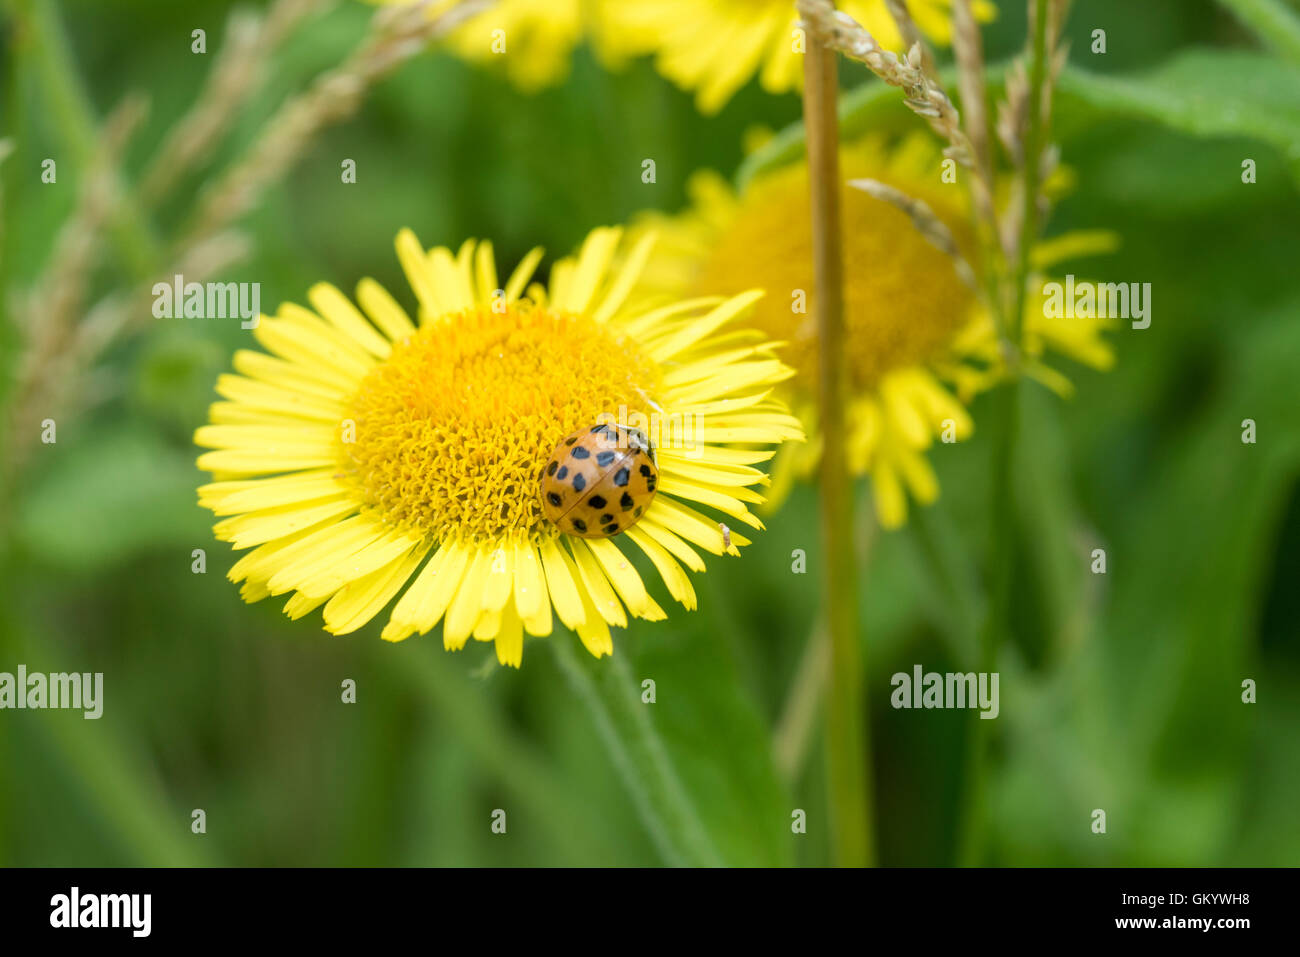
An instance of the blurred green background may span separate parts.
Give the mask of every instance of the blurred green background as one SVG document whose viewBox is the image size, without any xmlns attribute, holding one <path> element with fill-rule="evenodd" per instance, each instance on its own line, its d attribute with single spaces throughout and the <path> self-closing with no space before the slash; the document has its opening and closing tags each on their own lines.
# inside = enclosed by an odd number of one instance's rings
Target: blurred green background
<svg viewBox="0 0 1300 957">
<path fill-rule="evenodd" d="M 944 496 L 899 533 L 863 531 L 862 632 L 867 656 L 881 862 L 944 865 L 955 861 L 963 756 L 975 712 L 890 710 L 888 677 L 897 670 L 970 670 L 990 536 L 1017 540 L 1015 631 L 1001 665 L 1001 715 L 994 727 L 987 862 L 1017 865 L 1286 865 L 1300 862 L 1300 484 L 1299 85 L 1294 48 L 1274 54 L 1210 0 L 1085 0 L 1071 14 L 1072 68 L 1058 102 L 1057 133 L 1078 185 L 1056 210 L 1048 232 L 1104 227 L 1123 237 L 1119 252 L 1086 264 L 1090 276 L 1153 284 L 1152 327 L 1116 333 L 1117 367 L 1107 375 L 1071 367 L 1079 393 L 1068 403 L 1030 388 L 1017 469 L 1021 516 L 1016 530 L 988 528 L 989 447 L 978 402 L 974 440 L 933 452 Z M 0 865 L 649 865 L 703 859 L 743 865 L 825 864 L 830 859 L 820 738 L 815 730 L 793 776 L 776 770 L 771 741 L 815 621 L 819 585 L 816 494 L 801 489 L 743 555 L 696 577 L 701 609 L 616 634 L 616 660 L 591 661 L 567 633 L 527 643 L 522 671 L 494 667 L 490 645 L 446 655 L 437 634 L 389 646 L 374 624 L 345 639 L 326 635 L 316 614 L 291 624 L 273 600 L 247 607 L 223 575 L 234 560 L 195 501 L 193 429 L 204 420 L 215 379 L 248 336 L 231 321 L 161 320 L 107 354 L 81 388 L 98 401 L 58 418 L 58 444 L 40 446 L 7 485 L 0 520 L 0 670 L 104 672 L 105 716 L 88 722 L 78 712 L 0 712 Z M 766 96 L 753 84 L 707 120 L 644 60 L 609 73 L 582 47 L 565 84 L 529 96 L 497 74 L 430 51 L 377 86 L 354 118 L 330 128 L 245 220 L 253 255 L 221 279 L 260 282 L 264 311 L 324 278 L 347 290 L 371 275 L 410 304 L 391 241 L 407 225 L 428 245 L 489 236 L 506 264 L 537 243 L 564 254 L 594 225 L 621 222 L 642 208 L 680 209 L 693 169 L 737 170 L 747 129 L 797 121 L 798 98 Z M 40 273 L 84 171 L 62 88 L 102 117 L 131 90 L 149 94 L 151 111 L 125 154 L 130 181 L 200 91 L 233 4 L 11 0 L 4 8 L 0 131 L 16 148 L 3 164 L 4 228 L 0 281 L 6 303 Z M 184 221 L 204 180 L 240 155 L 283 98 L 354 49 L 373 10 L 343 2 L 303 27 L 266 68 L 267 84 L 149 227 L 164 236 Z M 647 761 L 668 769 L 706 836 L 644 810 L 622 776 Z M 625 691 L 634 706 L 613 727 L 647 722 L 663 752 L 612 752 L 587 700 L 593 687 Z M 1014 55 L 1024 35 L 1023 4 L 1006 4 L 985 38 L 991 61 Z M 120 287 L 127 266 L 110 235 L 90 292 Z M 0 369 L 7 403 L 22 341 L 6 305 Z M 71 72 L 31 37 L 36 21 L 64 30 Z M 892 102 L 871 121 L 904 129 L 916 123 Z M 58 186 L 39 184 L 42 158 L 59 158 Z M 208 56 L 189 52 L 194 28 L 208 30 Z M 1094 547 L 1107 549 L 1108 574 L 1089 573 Z M 341 159 L 357 160 L 357 183 L 339 183 Z M 808 574 L 791 574 L 791 551 L 808 550 Z M 642 679 L 656 680 L 657 703 L 638 704 Z M 193 548 L 207 549 L 207 575 L 191 573 Z M 1094 28 L 1107 30 L 1107 54 L 1089 52 Z M 1241 444 L 1242 419 L 1257 422 L 1258 444 Z M 807 834 L 790 833 L 793 809 L 807 810 Z M 1107 810 L 1107 834 L 1091 833 L 1092 809 Z M 1258 682 L 1258 704 L 1241 703 L 1243 679 Z M 1258 183 L 1241 183 L 1242 159 L 1257 161 Z M 340 682 L 357 681 L 357 703 L 341 704 Z M 207 834 L 190 833 L 193 808 L 205 809 Z M 507 810 L 507 835 L 489 829 L 495 808 Z M 656 159 L 657 183 L 641 182 L 642 159 Z M 847 87 L 867 77 L 845 65 Z"/>
</svg>

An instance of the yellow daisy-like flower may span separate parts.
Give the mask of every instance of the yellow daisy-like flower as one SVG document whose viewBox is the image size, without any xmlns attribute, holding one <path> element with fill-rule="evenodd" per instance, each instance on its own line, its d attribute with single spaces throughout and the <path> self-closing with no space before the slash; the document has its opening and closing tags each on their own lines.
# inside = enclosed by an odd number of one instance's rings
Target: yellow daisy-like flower
<svg viewBox="0 0 1300 957">
<path fill-rule="evenodd" d="M 846 337 L 850 377 L 847 452 L 852 471 L 871 476 L 879 519 L 884 527 L 897 527 L 906 520 L 908 495 L 925 505 L 937 499 L 940 487 L 925 454 L 934 441 L 957 441 L 972 434 L 972 421 L 965 404 L 975 393 L 996 383 L 1003 371 L 994 321 L 973 290 L 961 280 L 950 258 L 930 244 L 897 207 L 846 185 L 842 192 Z M 772 504 L 783 497 L 794 480 L 813 471 L 821 453 L 815 434 L 818 365 L 812 305 L 812 245 L 807 168 L 803 161 L 757 177 L 740 196 L 717 173 L 698 172 L 689 184 L 693 206 L 679 216 L 645 213 L 636 228 L 654 229 L 661 236 L 638 291 L 650 299 L 764 286 L 770 295 L 757 307 L 752 323 L 772 338 L 788 343 L 783 356 L 798 373 L 782 391 L 814 438 L 807 446 L 783 448 L 773 468 Z M 891 146 L 882 136 L 869 136 L 842 151 L 843 179 L 875 178 L 923 201 L 949 227 L 968 261 L 976 265 L 967 196 L 961 187 L 941 182 L 941 154 L 927 135 L 916 133 Z M 1114 358 L 1101 334 L 1109 319 L 1044 319 L 1041 300 L 1030 303 L 1025 316 L 1025 370 L 1059 391 L 1069 391 L 1069 381 L 1041 361 L 1047 348 L 1103 370 Z M 1034 259 L 1037 265 L 1114 245 L 1110 235 L 1076 234 L 1043 245 Z"/>
<path fill-rule="evenodd" d="M 567 77 L 573 50 L 583 39 L 585 20 L 590 19 L 596 9 L 594 3 L 606 0 L 498 0 L 491 6 L 453 30 L 447 40 L 448 48 L 461 58 L 474 63 L 501 63 L 513 85 L 532 93 Z M 439 16 L 462 0 L 434 0 L 429 6 L 429 16 Z M 392 5 L 412 2 L 408 0 L 367 0 L 372 3 Z"/>
<path fill-rule="evenodd" d="M 716 509 L 730 522 L 762 528 L 747 506 L 764 501 L 751 487 L 767 483 L 757 465 L 774 455 L 762 446 L 802 437 L 798 421 L 768 393 L 792 372 L 773 356 L 772 345 L 757 332 L 730 329 L 762 293 L 687 300 L 640 313 L 626 304 L 654 238 L 640 240 L 613 270 L 622 232 L 606 228 L 593 230 L 577 256 L 554 264 L 548 289 L 530 281 L 542 251 L 532 251 L 499 289 L 491 244 L 468 241 L 456 252 L 441 247 L 426 251 L 408 229 L 396 237 L 398 256 L 420 305 L 418 326 L 377 282 L 362 279 L 354 303 L 332 285 L 318 284 L 307 292 L 312 309 L 285 303 L 275 318 L 261 317 L 253 335 L 268 352 L 241 350 L 216 386 L 222 397 L 194 441 L 209 450 L 197 462 L 215 481 L 199 489 L 199 502 L 219 516 L 216 536 L 247 552 L 229 572 L 247 602 L 290 593 L 284 611 L 295 620 L 323 604 L 326 630 L 344 635 L 366 624 L 400 594 L 381 635 L 395 641 L 442 625 L 445 647 L 459 650 L 470 637 L 493 642 L 500 662 L 519 666 L 524 634 L 549 635 L 555 614 L 597 656 L 613 652 L 609 626 L 626 627 L 628 615 L 655 621 L 666 617 L 626 553 L 630 543 L 650 561 L 675 600 L 692 609 L 697 600 L 686 571 L 706 568 L 698 551 L 735 554 L 749 540 L 694 506 Z M 648 423 L 659 470 L 658 492 L 640 521 L 615 538 L 580 539 L 564 535 L 543 517 L 539 486 L 542 470 L 559 440 L 579 429 L 626 416 L 629 425 Z"/>
<path fill-rule="evenodd" d="M 716 112 L 757 72 L 763 89 L 778 94 L 800 86 L 805 43 L 793 0 L 617 0 L 608 6 L 609 26 L 604 44 L 624 54 L 654 53 L 659 71 L 683 89 L 696 91 L 697 108 L 704 113 Z M 903 43 L 885 0 L 842 0 L 838 7 L 866 27 L 883 47 L 898 51 Z M 951 41 L 951 0 L 910 0 L 908 8 L 917 27 L 933 41 L 946 45 Z M 996 8 L 986 0 L 975 0 L 974 13 L 980 20 L 992 19 Z"/>
</svg>

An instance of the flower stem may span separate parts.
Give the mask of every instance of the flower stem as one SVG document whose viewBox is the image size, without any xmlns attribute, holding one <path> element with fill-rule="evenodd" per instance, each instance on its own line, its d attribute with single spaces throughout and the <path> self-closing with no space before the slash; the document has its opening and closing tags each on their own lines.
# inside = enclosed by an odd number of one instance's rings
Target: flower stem
<svg viewBox="0 0 1300 957">
<path fill-rule="evenodd" d="M 1030 29 L 1029 100 L 1021 168 L 1022 206 L 1014 259 L 1010 271 L 1011 294 L 1005 298 L 1009 312 L 1002 317 L 1003 348 L 1010 366 L 1008 379 L 994 394 L 990 519 L 992 547 L 990 558 L 989 604 L 979 641 L 980 671 L 996 672 L 999 646 L 1010 625 L 1017 532 L 1014 480 L 1014 463 L 1019 427 L 1019 402 L 1024 316 L 1026 311 L 1031 251 L 1040 226 L 1039 197 L 1042 155 L 1046 138 L 1048 55 L 1048 0 L 1028 0 Z M 959 863 L 968 866 L 980 865 L 987 842 L 988 800 L 986 784 L 990 729 L 984 721 L 976 720 L 969 739 L 957 849 Z"/>
<path fill-rule="evenodd" d="M 835 861 L 840 866 L 870 866 L 874 857 L 871 828 L 870 741 L 862 685 L 864 664 L 859 645 L 855 594 L 856 562 L 853 541 L 853 505 L 844 444 L 845 389 L 847 374 L 844 346 L 843 305 L 843 269 L 841 241 L 836 56 L 811 34 L 804 59 L 805 81 L 803 100 L 811 191 L 815 286 L 813 299 L 819 338 L 819 415 L 823 446 L 820 472 L 826 621 L 831 643 L 831 659 L 827 735 L 830 807 Z"/>
<path fill-rule="evenodd" d="M 1002 385 L 992 398 L 996 404 L 993 417 L 991 522 L 992 552 L 990 563 L 989 604 L 978 642 L 978 670 L 987 673 L 996 672 L 999 646 L 1010 625 L 1016 540 L 1016 511 L 1014 505 L 1014 454 L 1019 425 L 1019 382 L 1014 379 Z M 964 776 L 964 798 L 959 804 L 958 862 L 965 866 L 981 865 L 986 843 L 988 800 L 986 790 L 987 760 L 992 722 L 976 719 L 970 732 Z"/>
<path fill-rule="evenodd" d="M 641 699 L 624 655 L 617 654 L 601 662 L 575 653 L 573 637 L 559 632 L 547 640 L 560 669 L 586 705 L 642 821 L 665 862 L 672 866 L 724 866 L 722 859 L 678 775 Z"/>
<path fill-rule="evenodd" d="M 1041 164 L 1046 135 L 1046 106 L 1044 102 L 1048 65 L 1048 0 L 1029 0 L 1030 24 L 1032 32 L 1030 42 L 1029 92 L 1030 99 L 1023 152 L 1023 205 L 1014 266 L 1011 278 L 1013 284 L 1010 312 L 1004 329 L 1008 332 L 1015 351 L 1014 360 L 1019 362 L 1032 247 L 1040 225 L 1039 200 Z"/>
</svg>

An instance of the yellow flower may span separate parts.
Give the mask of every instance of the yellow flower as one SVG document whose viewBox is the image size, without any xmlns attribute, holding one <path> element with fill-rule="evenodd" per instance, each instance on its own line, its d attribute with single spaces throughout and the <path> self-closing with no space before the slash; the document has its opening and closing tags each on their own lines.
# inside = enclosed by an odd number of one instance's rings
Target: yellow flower
<svg viewBox="0 0 1300 957">
<path fill-rule="evenodd" d="M 476 63 L 501 63 L 510 81 L 523 90 L 532 92 L 563 80 L 568 74 L 572 52 L 583 38 L 584 19 L 591 15 L 589 0 L 498 0 L 494 4 L 453 31 L 447 41 L 449 48 L 463 59 Z M 429 7 L 430 16 L 438 16 L 462 0 L 433 0 Z M 408 3 L 412 0 L 368 0 L 380 4 Z"/>
<path fill-rule="evenodd" d="M 925 453 L 934 442 L 968 438 L 974 425 L 965 405 L 974 394 L 993 385 L 1003 373 L 994 321 L 970 287 L 961 281 L 950 258 L 927 242 L 898 208 L 846 185 L 842 191 L 846 341 L 850 374 L 847 449 L 851 469 L 872 479 L 878 516 L 884 527 L 897 527 L 906 520 L 908 495 L 926 505 L 938 497 L 939 485 Z M 773 466 L 772 504 L 784 497 L 794 479 L 813 471 L 821 453 L 816 434 L 817 353 L 812 305 L 812 243 L 806 162 L 800 162 L 757 177 L 740 196 L 717 173 L 699 172 L 690 180 L 691 208 L 677 216 L 645 213 L 636 227 L 655 230 L 661 237 L 637 292 L 649 298 L 729 292 L 762 285 L 770 294 L 757 306 L 752 323 L 769 337 L 787 343 L 783 356 L 798 373 L 781 391 L 814 438 L 807 446 L 783 448 Z M 874 178 L 921 200 L 949 227 L 968 261 L 977 266 L 966 194 L 959 186 L 941 182 L 941 154 L 928 137 L 917 132 L 891 147 L 882 136 L 868 136 L 842 151 L 843 179 Z M 1108 320 L 1048 320 L 1032 297 L 1025 319 L 1025 370 L 1060 391 L 1069 390 L 1069 381 L 1040 360 L 1048 347 L 1087 364 L 1106 369 L 1114 358 L 1100 334 Z M 1110 247 L 1110 236 L 1076 233 L 1038 249 L 1035 263 Z"/>
<path fill-rule="evenodd" d="M 696 91 L 696 105 L 703 113 L 715 113 L 757 72 L 764 90 L 777 94 L 800 86 L 804 42 L 793 0 L 616 0 L 608 5 L 605 46 L 623 54 L 654 53 L 659 71 L 683 89 Z M 883 47 L 898 51 L 903 44 L 884 0 L 842 0 L 837 7 L 865 26 Z M 945 45 L 951 41 L 950 0 L 913 0 L 907 5 L 918 28 L 932 40 Z M 988 0 L 975 0 L 974 11 L 979 20 L 991 19 L 996 9 Z"/>
<path fill-rule="evenodd" d="M 420 305 L 418 327 L 384 288 L 367 278 L 357 286 L 357 306 L 332 285 L 318 284 L 307 292 L 312 309 L 284 303 L 275 318 L 261 317 L 253 335 L 268 352 L 241 350 L 234 357 L 235 374 L 221 376 L 209 423 L 196 431 L 195 442 L 209 450 L 197 461 L 215 480 L 199 489 L 199 503 L 221 516 L 214 533 L 245 553 L 229 572 L 247 601 L 291 593 L 284 610 L 295 620 L 322 604 L 326 630 L 344 635 L 366 624 L 400 594 L 382 634 L 396 641 L 442 624 L 445 647 L 459 650 L 470 637 L 493 642 L 500 662 L 519 665 L 524 634 L 550 635 L 554 613 L 597 656 L 613 652 L 609 626 L 626 627 L 627 615 L 656 621 L 665 617 L 626 552 L 631 543 L 652 563 L 673 598 L 690 610 L 697 599 L 684 569 L 705 570 L 698 551 L 735 554 L 748 539 L 687 502 L 715 509 L 732 522 L 762 528 L 747 506 L 764 501 L 751 487 L 767 481 L 756 465 L 773 456 L 764 446 L 802 437 L 798 423 L 768 392 L 790 373 L 760 334 L 731 328 L 762 293 L 696 299 L 636 313 L 626 303 L 654 237 L 639 241 L 613 270 L 622 231 L 604 228 L 591 232 L 577 256 L 554 264 L 548 288 L 529 282 L 542 254 L 534 249 L 499 289 L 491 244 L 468 241 L 456 253 L 441 247 L 426 251 L 408 229 L 397 235 L 397 254 Z M 563 437 L 606 416 L 649 427 L 659 469 L 658 492 L 640 521 L 615 538 L 581 539 L 564 535 L 542 515 L 539 481 L 551 452 Z"/>
</svg>

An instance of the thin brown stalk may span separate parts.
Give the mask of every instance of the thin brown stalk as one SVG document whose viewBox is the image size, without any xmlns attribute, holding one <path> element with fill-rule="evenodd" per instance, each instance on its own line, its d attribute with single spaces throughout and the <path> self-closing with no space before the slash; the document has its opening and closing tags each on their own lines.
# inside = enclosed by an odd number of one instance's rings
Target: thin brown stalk
<svg viewBox="0 0 1300 957">
<path fill-rule="evenodd" d="M 836 10 L 830 0 L 798 0 L 797 7 L 809 34 L 822 44 L 865 66 L 887 83 L 903 90 L 907 107 L 926 120 L 934 131 L 949 142 L 944 154 L 969 168 L 973 168 L 973 148 L 961 125 L 960 115 L 941 85 L 922 66 L 922 54 L 919 46 L 913 46 L 904 59 L 884 49 L 863 26 L 847 14 Z"/>
<path fill-rule="evenodd" d="M 990 148 L 985 101 L 986 84 L 981 34 L 970 5 L 970 0 L 954 0 L 953 9 L 954 35 L 953 46 L 958 69 L 958 87 L 963 105 L 965 130 L 970 140 L 976 168 L 985 182 L 992 182 L 992 153 Z"/>
<path fill-rule="evenodd" d="M 96 304 L 78 327 L 68 349 L 68 359 L 73 368 L 88 366 L 133 323 L 151 315 L 152 292 L 146 287 L 138 287 L 129 293 L 112 295 Z M 246 259 L 253 246 L 249 237 L 241 231 L 231 229 L 214 235 L 186 249 L 183 256 L 172 263 L 165 276 L 182 275 L 190 282 L 201 282 Z"/>
<path fill-rule="evenodd" d="M 103 227 L 116 208 L 120 195 L 116 167 L 131 135 L 136 131 L 148 112 L 147 102 L 142 96 L 134 95 L 126 98 L 105 120 L 97 152 L 81 183 L 76 207 L 57 235 L 45 269 L 32 283 L 28 297 L 32 305 L 23 317 L 30 332 L 37 337 L 62 334 L 73 322 L 83 294 L 85 282 L 96 261 Z"/>
<path fill-rule="evenodd" d="M 198 164 L 228 128 L 241 107 L 261 88 L 267 74 L 267 67 L 282 44 L 306 18 L 332 5 L 336 0 L 278 0 L 266 16 L 240 8 L 231 13 L 217 59 L 197 100 L 184 117 L 173 127 L 143 176 L 140 191 L 141 199 L 153 205 L 163 199 L 188 171 Z"/>
<path fill-rule="evenodd" d="M 896 24 L 905 47 L 909 50 L 916 48 L 920 51 L 920 66 L 930 76 L 937 79 L 936 61 L 932 51 L 910 14 L 905 0 L 885 0 L 887 8 Z"/>
<path fill-rule="evenodd" d="M 866 192 L 875 198 L 889 203 L 906 214 L 915 228 L 926 241 L 949 257 L 959 278 L 972 289 L 978 289 L 978 280 L 973 269 L 963 256 L 953 233 L 924 201 L 911 196 L 892 186 L 873 179 L 865 178 L 848 181 L 848 185 Z"/>
<path fill-rule="evenodd" d="M 996 127 L 999 139 L 1014 166 L 1023 162 L 1023 145 L 1022 138 L 1029 106 L 1029 90 L 1024 60 L 1017 58 L 1007 70 L 1004 78 L 1005 98 L 998 106 Z"/>
<path fill-rule="evenodd" d="M 1060 32 L 1068 6 L 1068 0 L 1028 0 L 1029 20 L 1029 44 L 1027 52 L 1028 107 L 1019 141 L 1024 145 L 1017 173 L 1013 203 L 1006 213 L 1006 224 L 1002 231 L 1007 243 L 1007 258 L 1011 265 L 1011 290 L 1008 334 L 1012 348 L 1019 349 L 1030 268 L 1030 253 L 1046 213 L 1047 199 L 1043 187 L 1057 160 L 1057 152 L 1050 147 L 1051 107 L 1055 82 L 1063 65 L 1066 51 L 1060 44 Z"/>
<path fill-rule="evenodd" d="M 161 275 L 184 274 L 189 281 L 199 281 L 247 256 L 248 240 L 228 225 L 251 209 L 269 185 L 281 179 L 323 127 L 352 115 L 372 85 L 452 29 L 491 6 L 494 0 L 465 0 L 431 17 L 429 0 L 409 4 L 383 8 L 373 16 L 368 34 L 356 52 L 343 64 L 322 74 L 308 91 L 287 101 L 268 123 L 251 150 L 202 195 L 200 211 L 186 235 L 162 262 L 168 266 Z M 36 408 L 49 415 L 68 404 L 89 376 L 88 371 L 106 347 L 150 320 L 148 285 L 112 291 L 88 310 L 73 332 L 68 322 L 48 323 L 42 315 L 41 340 L 31 347 L 13 405 L 17 416 L 30 416 Z M 39 288 L 78 292 L 71 300 L 76 308 L 59 305 L 57 315 L 79 312 L 85 254 L 63 249 L 51 258 L 62 271 L 77 271 L 71 282 L 43 280 Z M 264 44 L 277 39 L 321 0 L 285 0 L 270 14 Z M 191 131 L 202 137 L 218 136 L 222 121 L 200 104 Z M 84 243 L 93 232 L 70 222 L 68 228 L 69 242 Z M 109 165 L 113 178 L 98 180 L 99 195 L 105 195 L 104 184 L 118 184 L 115 162 Z M 180 157 L 189 147 L 163 145 L 163 156 Z M 229 109 L 229 91 L 209 94 L 222 102 L 219 112 Z M 18 461 L 20 440 L 31 430 L 18 430 L 11 465 Z M 160 172 L 155 188 L 165 190 L 168 185 Z M 233 55 L 235 63 L 246 62 L 247 54 Z"/>
<path fill-rule="evenodd" d="M 60 376 L 55 372 L 74 333 L 89 279 L 100 255 L 104 230 L 121 207 L 122 197 L 117 167 L 128 141 L 148 113 L 147 102 L 141 96 L 129 96 L 106 118 L 98 145 L 79 189 L 77 205 L 57 235 L 45 269 L 17 299 L 15 314 L 25 341 L 16 371 L 12 412 L 15 438 L 37 434 L 31 427 L 41 404 L 56 391 Z M 15 440 L 9 466 L 16 469 L 24 443 Z"/>
<path fill-rule="evenodd" d="M 953 10 L 954 28 L 953 47 L 958 69 L 958 86 L 963 108 L 964 128 L 971 144 L 975 176 L 972 183 L 972 196 L 986 254 L 991 254 L 990 244 L 997 238 L 997 217 L 994 202 L 994 166 L 985 98 L 987 89 L 981 35 L 968 0 L 954 0 Z"/>
<path fill-rule="evenodd" d="M 819 416 L 824 440 L 820 467 L 823 552 L 825 559 L 824 605 L 831 646 L 830 686 L 827 701 L 827 744 L 831 817 L 836 861 L 842 866 L 865 866 L 875 858 L 871 830 L 870 741 L 862 686 L 863 664 L 857 631 L 856 562 L 852 537 L 853 504 L 844 443 L 847 366 L 844 344 L 843 260 L 841 227 L 836 58 L 817 33 L 805 53 L 803 105 L 807 140 L 813 228 L 814 304 L 819 340 Z"/>
<path fill-rule="evenodd" d="M 233 167 L 202 192 L 199 209 L 182 243 L 190 245 L 220 230 L 249 211 L 269 185 L 279 180 L 323 128 L 353 115 L 367 92 L 378 81 L 439 38 L 492 5 L 493 0 L 464 0 L 435 17 L 430 16 L 430 0 L 382 9 L 375 14 L 368 37 L 348 60 L 318 77 L 309 90 L 287 101 L 267 123 L 262 135 Z"/>
</svg>

